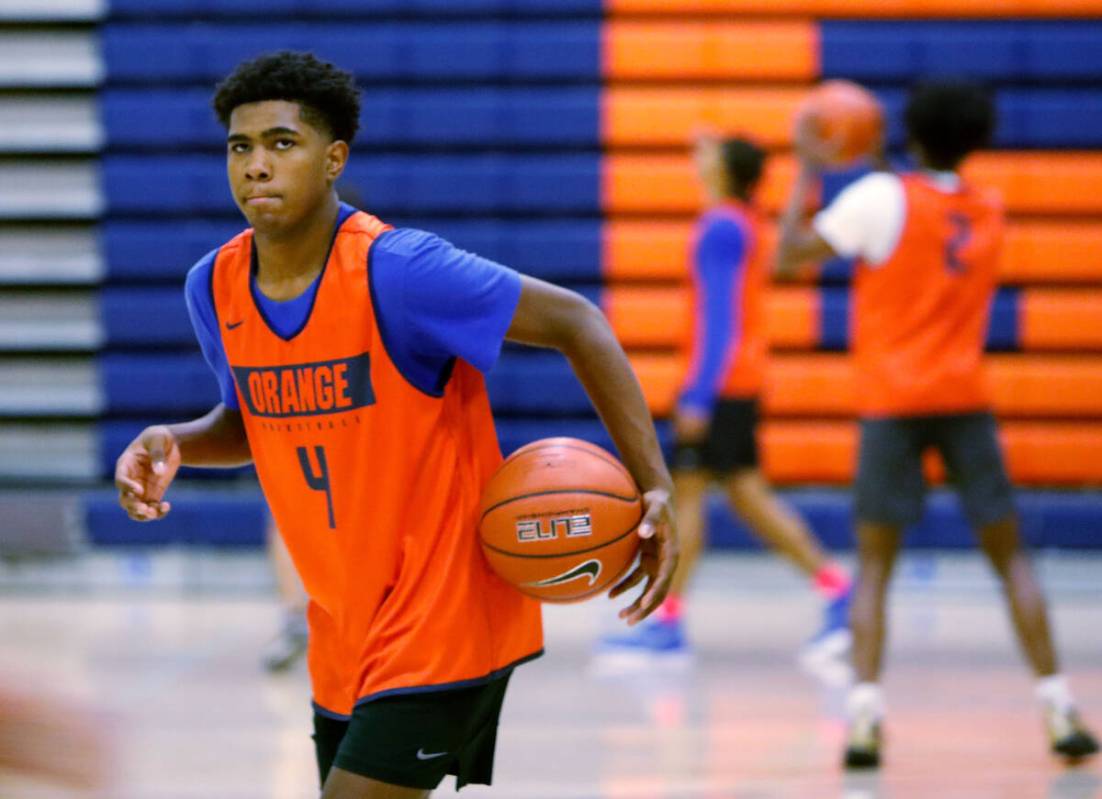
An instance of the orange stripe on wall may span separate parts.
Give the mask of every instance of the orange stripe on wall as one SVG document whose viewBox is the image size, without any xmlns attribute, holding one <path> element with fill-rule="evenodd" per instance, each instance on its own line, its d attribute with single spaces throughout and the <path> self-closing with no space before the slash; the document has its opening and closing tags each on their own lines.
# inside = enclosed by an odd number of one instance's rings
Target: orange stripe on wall
<svg viewBox="0 0 1102 799">
<path fill-rule="evenodd" d="M 773 0 L 606 0 L 606 9 L 612 14 L 682 15 L 688 14 L 769 15 L 908 18 L 913 17 L 1062 17 L 1070 16 L 1089 17 L 1102 15 L 1102 3 L 1097 0 L 972 0 L 965 5 L 957 0 L 787 0 L 780 2 Z"/>
<path fill-rule="evenodd" d="M 1001 266 L 1001 280 L 1010 283 L 1102 283 L 1102 226 L 1096 223 L 1072 223 L 1041 221 L 1014 222 L 1008 225 Z M 663 219 L 652 220 L 616 219 L 604 227 L 602 266 L 605 278 L 611 280 L 684 280 L 688 273 L 693 226 L 692 221 Z M 771 250 L 775 243 L 775 228 L 770 224 L 764 228 L 762 245 Z"/>
<path fill-rule="evenodd" d="M 1064 485 L 1095 483 L 1102 479 L 1102 423 L 1008 422 L 1000 426 L 1000 435 L 1012 479 L 1017 483 Z M 850 422 L 806 422 L 770 421 L 763 424 L 761 434 L 763 465 L 769 478 L 780 483 L 806 482 L 851 483 L 853 478 L 857 446 L 857 424 Z M 934 468 L 935 475 L 942 470 Z"/>
<path fill-rule="evenodd" d="M 777 22 L 748 22 L 737 24 L 662 23 L 615 21 L 605 24 L 603 44 L 603 74 L 609 79 L 760 79 L 811 80 L 819 75 L 819 51 L 818 26 L 810 20 Z"/>
<path fill-rule="evenodd" d="M 1010 211 L 1033 213 L 1102 213 L 1102 152 L 1001 152 L 978 154 L 968 162 L 964 171 L 969 180 L 999 189 Z M 602 181 L 603 207 L 607 213 L 686 214 L 700 212 L 703 196 L 688 155 L 646 155 L 615 153 L 604 159 Z M 769 159 L 758 200 L 765 209 L 777 211 L 785 201 L 795 166 L 791 155 Z"/>
<path fill-rule="evenodd" d="M 993 355 L 987 361 L 995 411 L 999 416 L 1102 419 L 1102 358 L 1085 356 Z M 777 354 L 769 359 L 762 399 L 764 412 L 774 416 L 832 417 L 853 415 L 855 401 L 851 364 L 847 356 L 836 354 Z M 652 412 L 661 417 L 671 412 L 683 378 L 685 365 L 681 355 L 672 353 L 631 353 L 631 361 L 642 384 Z"/>
<path fill-rule="evenodd" d="M 776 147 L 790 145 L 792 138 L 792 128 L 797 107 L 807 93 L 806 88 L 704 88 L 682 89 L 614 87 L 603 93 L 603 123 L 602 140 L 612 146 L 683 146 L 701 129 L 713 130 L 723 135 L 747 135 L 763 146 Z"/>
<path fill-rule="evenodd" d="M 1028 349 L 1102 349 L 1102 291 L 1085 291 L 1081 289 L 1049 289 L 1024 292 L 1021 297 L 1020 323 L 1020 339 L 1022 347 Z"/>
<path fill-rule="evenodd" d="M 1018 212 L 1063 213 L 1102 213 L 1102 152 L 984 152 L 976 155 L 968 160 L 963 171 L 964 176 L 978 184 L 996 188 L 1001 191 L 1008 208 Z"/>
<path fill-rule="evenodd" d="M 619 286 L 606 289 L 602 294 L 601 305 L 621 343 L 626 347 L 649 348 L 683 348 L 690 330 L 690 295 L 687 289 L 676 286 L 649 287 L 645 286 Z M 770 289 L 766 302 L 766 323 L 770 341 L 777 348 L 810 348 L 818 345 L 820 294 L 817 288 L 796 286 Z"/>
</svg>

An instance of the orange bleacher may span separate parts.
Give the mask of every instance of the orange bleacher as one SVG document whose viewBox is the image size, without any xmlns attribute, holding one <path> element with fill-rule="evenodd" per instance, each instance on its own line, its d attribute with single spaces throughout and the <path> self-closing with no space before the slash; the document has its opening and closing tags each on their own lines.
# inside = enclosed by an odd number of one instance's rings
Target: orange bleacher
<svg viewBox="0 0 1102 799">
<path fill-rule="evenodd" d="M 1020 299 L 1020 337 L 1023 350 L 1102 352 L 1102 289 L 1082 289 L 1070 290 L 1036 288 L 1023 290 Z M 678 348 L 689 328 L 690 298 L 684 286 L 636 286 L 618 285 L 605 290 L 601 303 L 624 347 L 655 348 Z M 766 316 L 770 339 L 775 349 L 813 349 L 819 346 L 820 291 L 807 286 L 772 287 L 767 300 Z"/>
<path fill-rule="evenodd" d="M 1099 462 L 1102 458 L 1102 424 L 1094 422 L 1057 423 L 1005 421 L 999 428 L 1011 478 L 1018 484 L 1094 484 L 1100 479 Z M 856 457 L 857 427 L 855 422 L 801 421 L 770 420 L 764 424 L 761 433 L 764 469 L 769 478 L 778 482 L 810 482 L 849 483 L 853 480 Z M 940 479 L 941 471 L 933 458 L 928 461 L 930 477 Z"/>
<path fill-rule="evenodd" d="M 1102 357 L 1075 355 L 1000 355 L 989 357 L 988 372 L 996 413 L 1018 418 L 1102 417 Z M 851 366 L 847 356 L 833 353 L 798 354 L 786 353 L 773 356 L 769 363 L 762 402 L 767 415 L 788 417 L 853 416 L 855 403 Z M 673 353 L 636 353 L 630 356 L 653 412 L 665 416 L 673 409 L 685 367 L 683 356 Z"/>
<path fill-rule="evenodd" d="M 1102 3 L 1097 0 L 976 0 L 963 4 L 956 0 L 786 0 L 782 3 L 774 0 L 606 0 L 606 7 L 610 13 L 618 15 L 636 14 L 657 16 L 709 14 L 728 16 L 739 15 L 764 15 L 889 18 L 957 17 L 964 16 L 976 18 L 1051 17 L 1093 17 L 1102 14 Z"/>
<path fill-rule="evenodd" d="M 819 75 L 819 54 L 818 26 L 809 20 L 775 22 L 748 22 L 736 24 L 651 23 L 630 21 L 614 21 L 606 25 L 603 43 L 603 74 L 611 80 L 632 79 L 671 79 L 680 81 L 703 79 L 755 79 L 808 81 Z"/>
<path fill-rule="evenodd" d="M 1008 225 L 1001 266 L 1001 281 L 1009 284 L 1102 283 L 1102 231 L 1096 222 L 1013 221 Z M 620 219 L 606 224 L 603 246 L 604 276 L 609 281 L 680 281 L 686 276 L 693 226 L 690 219 L 668 219 L 652 220 Z M 764 231 L 762 245 L 770 252 L 774 246 L 775 232 L 771 227 Z"/>
<path fill-rule="evenodd" d="M 971 181 L 1000 190 L 1010 213 L 1102 215 L 1102 152 L 991 152 L 979 154 L 967 162 L 964 174 Z M 704 198 L 687 154 L 626 154 L 618 151 L 605 159 L 602 190 L 604 207 L 609 214 L 691 214 L 700 210 Z M 759 194 L 759 201 L 766 210 L 777 211 L 785 200 L 796 167 L 791 156 L 780 156 L 770 160 Z"/>
</svg>

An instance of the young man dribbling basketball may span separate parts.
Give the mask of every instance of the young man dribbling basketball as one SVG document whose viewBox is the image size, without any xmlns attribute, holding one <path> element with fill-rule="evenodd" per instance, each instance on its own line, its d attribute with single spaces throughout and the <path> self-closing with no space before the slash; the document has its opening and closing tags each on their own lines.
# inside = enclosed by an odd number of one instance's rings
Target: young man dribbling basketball
<svg viewBox="0 0 1102 799">
<path fill-rule="evenodd" d="M 858 471 L 855 485 L 859 571 L 851 612 L 856 683 L 848 699 L 849 731 L 844 761 L 847 767 L 879 766 L 883 704 L 879 681 L 885 629 L 885 597 L 904 528 L 920 520 L 926 495 L 921 456 L 931 447 L 939 452 L 981 546 L 1003 586 L 1019 643 L 1037 679 L 1036 688 L 1053 752 L 1072 760 L 1098 752 L 1098 743 L 1079 720 L 1067 681 L 1059 673 L 1043 596 L 1020 538 L 1012 488 L 1004 465 L 982 367 L 989 308 L 996 281 L 1003 225 L 1002 203 L 992 192 L 965 183 L 957 172 L 967 155 L 987 144 L 994 129 L 995 112 L 988 94 L 970 83 L 940 82 L 919 86 L 912 92 L 905 114 L 908 145 L 920 168 L 911 174 L 872 173 L 847 188 L 807 226 L 801 219 L 829 151 L 806 119 L 797 127 L 796 149 L 800 170 L 782 222 L 776 269 L 781 277 L 793 274 L 802 263 L 841 256 L 856 257 L 852 327 L 860 432 Z"/>
<path fill-rule="evenodd" d="M 231 190 L 251 228 L 200 261 L 189 273 L 186 292 L 196 334 L 221 386 L 222 402 L 200 420 L 145 429 L 119 458 L 115 475 L 121 503 L 133 519 L 155 520 L 170 511 L 164 493 L 180 465 L 228 466 L 254 462 L 269 505 L 310 597 L 308 658 L 314 695 L 316 749 L 324 799 L 421 799 L 451 772 L 459 784 L 490 782 L 498 717 L 511 669 L 543 651 L 539 607 L 491 573 L 479 549 L 476 530 L 480 490 L 501 461 L 482 374 L 494 364 L 504 338 L 563 351 L 592 399 L 644 497 L 640 566 L 611 592 L 615 597 L 646 579 L 643 594 L 620 615 L 635 624 L 661 604 L 677 561 L 670 482 L 647 407 L 625 356 L 601 313 L 583 298 L 461 251 L 421 230 L 395 229 L 339 201 L 334 186 L 343 171 L 359 119 L 359 94 L 351 75 L 306 53 L 281 52 L 242 64 L 218 87 L 213 106 L 228 131 L 227 165 Z"/>
</svg>

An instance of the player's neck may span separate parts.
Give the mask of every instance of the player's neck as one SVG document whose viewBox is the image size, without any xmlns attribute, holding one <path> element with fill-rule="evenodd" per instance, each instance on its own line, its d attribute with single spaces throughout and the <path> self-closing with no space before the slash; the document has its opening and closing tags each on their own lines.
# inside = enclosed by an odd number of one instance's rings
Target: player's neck
<svg viewBox="0 0 1102 799">
<path fill-rule="evenodd" d="M 278 299 L 281 286 L 307 278 L 311 280 L 320 272 L 328 255 L 341 205 L 334 193 L 312 214 L 292 229 L 276 231 L 255 230 L 254 240 L 257 251 L 258 267 L 257 282 L 266 295 Z"/>
</svg>

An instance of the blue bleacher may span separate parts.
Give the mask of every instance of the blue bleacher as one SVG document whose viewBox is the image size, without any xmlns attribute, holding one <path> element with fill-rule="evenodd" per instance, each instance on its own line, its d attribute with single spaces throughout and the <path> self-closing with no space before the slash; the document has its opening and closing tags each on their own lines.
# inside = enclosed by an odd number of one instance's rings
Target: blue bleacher
<svg viewBox="0 0 1102 799">
<path fill-rule="evenodd" d="M 398 226 L 410 226 L 429 230 L 463 248 L 531 275 L 548 280 L 587 283 L 600 281 L 601 244 L 601 221 L 591 218 L 537 221 L 489 219 L 468 220 L 384 217 L 386 221 Z M 171 281 L 179 285 L 190 267 L 214 248 L 229 240 L 246 226 L 243 219 L 221 222 L 184 221 L 167 224 L 160 219 L 143 221 L 110 220 L 101 226 L 101 244 L 108 267 L 108 278 L 112 281 Z"/>
<path fill-rule="evenodd" d="M 600 210 L 600 154 L 577 155 L 387 155 L 352 158 L 341 184 L 354 190 L 376 214 L 518 214 L 597 214 Z M 110 214 L 140 216 L 202 214 L 237 215 L 226 180 L 224 158 L 217 156 L 149 156 L 115 155 L 102 158 L 103 185 Z"/>
<path fill-rule="evenodd" d="M 141 346 L 194 347 L 194 336 L 187 314 L 182 290 L 179 286 L 153 287 L 111 286 L 101 291 L 101 311 L 109 347 Z M 1004 351 L 1017 349 L 1020 341 L 1020 294 L 1017 288 L 1004 287 L 999 289 L 993 302 L 987 342 L 988 351 Z M 821 288 L 820 350 L 843 350 L 848 346 L 850 294 L 845 287 L 829 286 Z M 593 301 L 597 300 L 599 293 L 597 286 L 575 285 L 571 286 Z"/>
<path fill-rule="evenodd" d="M 545 81 L 598 83 L 601 66 L 601 27 L 598 20 L 582 22 L 457 22 L 436 24 L 391 22 L 332 25 L 313 23 L 277 24 L 238 23 L 148 24 L 109 24 L 102 30 L 102 47 L 110 83 L 210 85 L 224 77 L 243 59 L 282 49 L 308 50 L 353 72 L 363 81 L 441 81 L 453 84 L 463 81 L 495 81 L 503 83 Z"/>
<path fill-rule="evenodd" d="M 476 147 L 484 149 L 500 147 L 597 148 L 600 144 L 599 115 L 599 87 L 541 88 L 475 87 L 464 89 L 367 90 L 363 93 L 361 125 L 355 141 L 357 147 Z M 179 91 L 126 89 L 105 91 L 101 96 L 102 113 L 110 149 L 195 148 L 223 151 L 226 134 L 211 111 L 211 91 L 202 90 Z"/>
<path fill-rule="evenodd" d="M 86 492 L 81 498 L 80 509 L 92 542 L 98 545 L 178 545 L 224 547 L 256 547 L 263 544 L 266 512 L 259 492 L 227 493 L 203 489 L 175 487 L 169 497 L 174 507 L 167 517 L 153 525 L 121 519 L 115 492 L 107 490 Z M 1017 498 L 1023 535 L 1033 547 L 1061 549 L 1100 549 L 1102 542 L 1096 531 L 1102 523 L 1102 507 L 1095 498 L 1078 493 L 1038 491 L 1021 493 Z M 853 543 L 852 498 L 844 492 L 810 489 L 797 489 L 780 492 L 805 519 L 828 550 L 852 549 Z M 907 547 L 925 549 L 962 549 L 974 547 L 974 537 L 962 516 L 955 496 L 945 488 L 931 492 L 923 520 L 907 532 Z M 759 550 L 762 546 L 731 513 L 720 495 L 710 496 L 706 511 L 710 544 L 718 549 Z"/>
<path fill-rule="evenodd" d="M 110 0 L 109 11 L 112 18 L 197 18 L 248 16 L 260 13 L 269 18 L 323 17 L 350 16 L 362 18 L 365 12 L 364 0 Z M 444 16 L 538 16 L 599 17 L 603 12 L 604 0 L 372 0 L 368 11 L 375 16 L 437 17 Z"/>
<path fill-rule="evenodd" d="M 1095 82 L 1102 71 L 1102 23 L 1095 20 L 1066 22 L 974 21 L 828 21 L 821 22 L 821 70 L 823 77 L 841 77 L 878 84 L 911 82 L 924 76 L 940 75 L 967 76 L 1003 84 L 1049 82 Z"/>
</svg>

